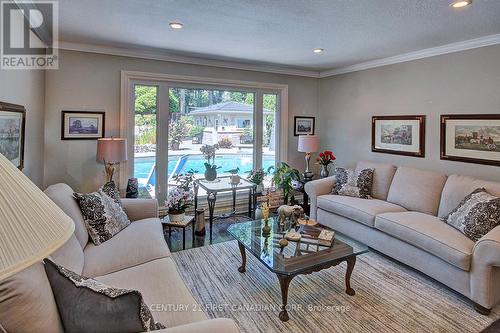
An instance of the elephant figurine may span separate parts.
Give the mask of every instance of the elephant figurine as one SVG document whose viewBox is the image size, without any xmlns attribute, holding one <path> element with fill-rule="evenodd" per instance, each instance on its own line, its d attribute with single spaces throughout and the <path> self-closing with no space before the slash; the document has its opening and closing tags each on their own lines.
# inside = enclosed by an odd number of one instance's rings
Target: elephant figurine
<svg viewBox="0 0 500 333">
<path fill-rule="evenodd" d="M 304 218 L 304 211 L 302 207 L 298 205 L 291 206 L 287 205 L 283 205 L 279 207 L 277 211 L 278 215 L 278 221 L 280 226 L 283 227 L 286 221 L 286 219 L 288 219 L 292 222 L 292 226 L 296 226 L 298 223 L 298 219 L 303 218 Z"/>
</svg>

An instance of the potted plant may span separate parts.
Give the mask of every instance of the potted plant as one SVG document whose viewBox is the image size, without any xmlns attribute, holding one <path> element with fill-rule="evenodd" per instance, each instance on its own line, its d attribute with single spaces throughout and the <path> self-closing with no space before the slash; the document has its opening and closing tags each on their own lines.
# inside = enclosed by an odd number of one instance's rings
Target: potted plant
<svg viewBox="0 0 500 333">
<path fill-rule="evenodd" d="M 182 119 L 180 119 L 176 121 L 172 121 L 169 128 L 169 134 L 170 148 L 173 150 L 178 150 L 180 149 L 180 145 L 182 142 L 183 138 L 187 136 L 189 132 L 189 129 L 187 125 L 187 122 L 181 118 Z"/>
<path fill-rule="evenodd" d="M 168 193 L 167 199 L 165 202 L 168 212 L 170 222 L 180 222 L 184 220 L 185 216 L 185 210 L 189 207 L 193 205 L 194 195 L 192 190 L 192 186 L 194 179 L 194 171 L 190 171 L 185 174 L 176 176 L 175 175 L 174 179 L 178 185 L 171 188 Z"/>
<path fill-rule="evenodd" d="M 333 164 L 336 159 L 332 151 L 325 150 L 324 152 L 320 152 L 318 157 L 317 158 L 317 164 L 321 165 L 321 167 L 320 176 L 323 178 L 328 177 L 329 173 L 329 169 L 328 168 L 330 164 Z"/>
<path fill-rule="evenodd" d="M 219 148 L 218 144 L 214 144 L 216 145 L 203 145 L 200 149 L 204 157 L 207 161 L 204 163 L 205 167 L 205 179 L 209 181 L 214 181 L 217 177 L 217 169 L 220 168 L 215 165 L 215 156 L 216 152 Z"/>
<path fill-rule="evenodd" d="M 275 169 L 272 179 L 272 182 L 275 186 L 283 191 L 285 205 L 288 203 L 288 197 L 291 190 L 293 189 L 292 182 L 300 180 L 300 174 L 298 170 L 290 167 L 286 162 L 280 162 L 275 168 L 271 166 L 268 170 L 268 174 L 272 169 Z"/>
<path fill-rule="evenodd" d="M 267 174 L 262 168 L 260 169 L 251 170 L 247 179 L 251 182 L 257 185 L 256 189 L 257 193 L 262 193 L 264 189 L 263 186 L 263 180 Z"/>
</svg>

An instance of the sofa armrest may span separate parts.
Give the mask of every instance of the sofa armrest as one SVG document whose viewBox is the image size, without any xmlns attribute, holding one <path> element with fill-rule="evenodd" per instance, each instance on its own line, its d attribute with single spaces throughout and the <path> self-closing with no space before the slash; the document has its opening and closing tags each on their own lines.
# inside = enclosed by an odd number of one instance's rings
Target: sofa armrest
<svg viewBox="0 0 500 333">
<path fill-rule="evenodd" d="M 121 200 L 123 209 L 131 221 L 135 221 L 147 218 L 156 218 L 159 216 L 158 201 L 155 199 L 138 199 L 122 198 Z"/>
<path fill-rule="evenodd" d="M 214 319 L 197 322 L 192 323 L 155 331 L 153 332 L 164 333 L 237 333 L 241 332 L 233 320 L 224 318 L 217 318 L 219 319 Z"/>
<path fill-rule="evenodd" d="M 485 265 L 496 266 L 500 266 L 500 226 L 497 226 L 477 241 L 473 248 L 472 253 L 473 257 L 473 261 L 479 262 Z"/>
<path fill-rule="evenodd" d="M 310 219 L 316 219 L 317 213 L 317 197 L 321 195 L 327 194 L 331 192 L 335 183 L 335 176 L 329 177 L 312 181 L 306 183 L 304 189 L 308 195 L 310 199 Z"/>
</svg>

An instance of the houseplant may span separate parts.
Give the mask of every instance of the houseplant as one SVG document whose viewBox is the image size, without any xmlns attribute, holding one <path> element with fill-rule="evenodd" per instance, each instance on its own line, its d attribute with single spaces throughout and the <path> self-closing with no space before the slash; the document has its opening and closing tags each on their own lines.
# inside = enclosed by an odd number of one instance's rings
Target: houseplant
<svg viewBox="0 0 500 333">
<path fill-rule="evenodd" d="M 182 118 L 179 119 L 179 120 L 171 122 L 169 128 L 169 136 L 170 148 L 173 150 L 179 150 L 183 139 L 188 135 L 190 128 L 190 127 L 186 120 Z"/>
<path fill-rule="evenodd" d="M 251 182 L 257 185 L 256 189 L 257 193 L 262 193 L 263 191 L 263 183 L 264 177 L 268 174 L 264 171 L 265 170 L 261 168 L 259 169 L 255 169 L 249 172 L 249 175 L 247 179 Z"/>
<path fill-rule="evenodd" d="M 220 168 L 215 165 L 215 156 L 216 152 L 219 148 L 218 144 L 213 144 L 215 145 L 203 145 L 200 149 L 206 161 L 204 164 L 205 166 L 205 179 L 209 181 L 214 181 L 217 177 L 217 169 Z"/>
<path fill-rule="evenodd" d="M 290 192 L 293 188 L 292 185 L 292 181 L 296 181 L 300 180 L 300 174 L 298 170 L 290 167 L 286 162 L 280 162 L 275 169 L 272 165 L 268 170 L 268 174 L 272 169 L 276 170 L 274 171 L 272 179 L 272 183 L 279 189 L 283 191 L 285 205 L 288 203 L 288 197 Z"/>
<path fill-rule="evenodd" d="M 317 158 L 317 164 L 321 165 L 321 167 L 320 176 L 323 178 L 328 177 L 329 173 L 329 169 L 328 168 L 330 164 L 333 164 L 336 159 L 332 151 L 325 150 L 324 152 L 320 152 L 318 157 Z"/>
<path fill-rule="evenodd" d="M 170 188 L 165 204 L 168 210 L 170 222 L 180 222 L 184 220 L 185 214 L 185 210 L 189 207 L 193 205 L 194 196 L 192 188 L 193 183 L 194 179 L 194 172 L 190 171 L 185 174 L 180 175 L 173 177 L 177 184 L 177 186 Z"/>
</svg>

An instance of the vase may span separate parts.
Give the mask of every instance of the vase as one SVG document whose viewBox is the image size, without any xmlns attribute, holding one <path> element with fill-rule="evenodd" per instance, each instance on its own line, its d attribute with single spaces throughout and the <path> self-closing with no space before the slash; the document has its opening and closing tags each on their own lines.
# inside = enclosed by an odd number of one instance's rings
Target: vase
<svg viewBox="0 0 500 333">
<path fill-rule="evenodd" d="M 263 193 L 264 191 L 264 186 L 261 182 L 261 184 L 258 184 L 256 187 L 256 193 Z"/>
<path fill-rule="evenodd" d="M 230 181 L 231 185 L 238 185 L 240 183 L 241 177 L 239 175 L 235 174 L 234 174 L 230 176 Z"/>
<path fill-rule="evenodd" d="M 138 179 L 136 178 L 130 178 L 128 181 L 128 183 L 126 189 L 126 198 L 138 198 Z"/>
<path fill-rule="evenodd" d="M 170 210 L 168 214 L 169 216 L 169 221 L 172 223 L 176 223 L 183 222 L 185 217 L 185 211 L 174 211 L 170 212 Z"/>
<path fill-rule="evenodd" d="M 268 219 L 265 219 L 264 222 L 264 226 L 262 228 L 262 235 L 265 237 L 270 235 L 271 231 L 271 227 L 269 226 Z"/>
<path fill-rule="evenodd" d="M 328 165 L 321 165 L 320 177 L 325 178 L 329 176 L 329 172 Z"/>
<path fill-rule="evenodd" d="M 217 172 L 215 166 L 206 166 L 205 174 L 205 179 L 208 181 L 214 181 L 217 177 Z"/>
<path fill-rule="evenodd" d="M 255 214 L 255 219 L 258 220 L 263 218 L 263 212 L 260 206 L 259 206 L 255 209 L 254 216 Z"/>
</svg>

